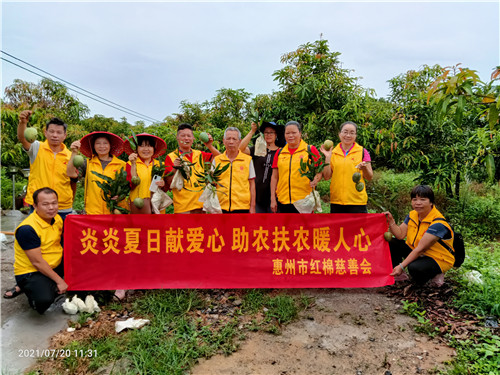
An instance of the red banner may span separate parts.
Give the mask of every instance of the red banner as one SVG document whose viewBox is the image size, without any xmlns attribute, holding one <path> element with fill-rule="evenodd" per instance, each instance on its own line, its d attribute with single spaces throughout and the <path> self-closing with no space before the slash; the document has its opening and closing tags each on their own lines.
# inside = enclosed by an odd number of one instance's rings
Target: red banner
<svg viewBox="0 0 500 375">
<path fill-rule="evenodd" d="M 171 214 L 167 215 L 68 215 L 65 221 L 64 246 L 65 278 L 70 290 L 155 289 L 168 288 L 305 288 L 328 287 L 376 287 L 393 284 L 395 280 L 389 275 L 392 270 L 389 248 L 383 236 L 387 226 L 385 216 L 381 214 Z"/>
</svg>

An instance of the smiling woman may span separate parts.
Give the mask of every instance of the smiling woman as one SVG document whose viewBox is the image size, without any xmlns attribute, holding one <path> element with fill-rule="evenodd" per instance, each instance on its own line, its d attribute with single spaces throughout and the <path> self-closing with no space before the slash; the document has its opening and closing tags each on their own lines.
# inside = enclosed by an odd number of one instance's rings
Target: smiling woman
<svg viewBox="0 0 500 375">
<path fill-rule="evenodd" d="M 330 190 L 331 213 L 367 213 L 366 205 L 368 198 L 365 187 L 365 180 L 372 180 L 373 174 L 370 155 L 366 149 L 356 143 L 357 131 L 357 126 L 354 122 L 348 121 L 340 125 L 339 137 L 341 142 L 333 150 L 326 150 L 324 146 L 321 146 L 321 150 L 330 163 L 324 168 L 323 173 L 325 180 L 331 179 Z"/>
<path fill-rule="evenodd" d="M 444 282 L 444 273 L 453 267 L 455 261 L 453 244 L 454 240 L 454 232 L 444 217 L 436 208 L 433 189 L 426 185 L 418 185 L 412 189 L 410 194 L 413 211 L 409 213 L 402 224 L 398 226 L 390 212 L 385 212 L 391 233 L 397 238 L 390 241 L 391 256 L 394 269 L 391 274 L 400 280 L 406 279 L 405 268 L 407 267 L 408 271 L 414 282 L 421 285 L 434 278 L 434 283 L 439 286 Z"/>
</svg>

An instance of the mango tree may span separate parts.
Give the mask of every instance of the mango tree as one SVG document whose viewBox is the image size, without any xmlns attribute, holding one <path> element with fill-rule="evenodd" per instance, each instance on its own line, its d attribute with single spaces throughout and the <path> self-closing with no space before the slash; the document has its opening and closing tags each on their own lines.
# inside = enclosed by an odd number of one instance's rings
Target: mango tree
<svg viewBox="0 0 500 375">
<path fill-rule="evenodd" d="M 457 125 L 462 125 L 465 115 L 473 116 L 474 131 L 468 142 L 474 145 L 475 158 L 469 167 L 474 167 L 480 163 L 485 166 L 487 177 L 490 182 L 496 181 L 500 178 L 499 168 L 497 168 L 500 151 L 499 126 L 500 113 L 500 86 L 498 82 L 500 75 L 500 67 L 495 68 L 489 83 L 483 83 L 475 71 L 467 68 L 462 68 L 458 65 L 451 67 L 446 67 L 429 88 L 426 101 L 436 106 L 440 117 L 452 115 Z"/>
</svg>

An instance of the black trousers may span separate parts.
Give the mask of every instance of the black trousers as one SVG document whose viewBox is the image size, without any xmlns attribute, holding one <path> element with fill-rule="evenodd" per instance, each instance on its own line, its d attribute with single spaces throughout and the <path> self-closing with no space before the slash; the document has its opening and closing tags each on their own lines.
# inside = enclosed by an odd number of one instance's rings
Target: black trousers
<svg viewBox="0 0 500 375">
<path fill-rule="evenodd" d="M 25 274 L 16 276 L 16 280 L 17 284 L 26 295 L 30 306 L 40 314 L 43 314 L 50 306 L 59 295 L 57 285 L 53 280 L 39 272 Z M 60 276 L 64 277 L 63 261 L 61 264 L 53 270 Z"/>
<path fill-rule="evenodd" d="M 367 206 L 365 205 L 348 205 L 332 204 L 331 202 L 330 207 L 330 213 L 367 213 Z"/>
<path fill-rule="evenodd" d="M 299 213 L 299 212 L 295 207 L 293 204 L 283 204 L 279 202 L 277 202 L 278 208 L 278 213 Z"/>
<path fill-rule="evenodd" d="M 417 259 L 408 265 L 408 271 L 413 281 L 417 284 L 422 285 L 424 284 L 438 274 L 442 273 L 441 269 L 438 264 L 433 258 L 426 256 L 422 256 Z M 400 240 L 393 238 L 389 243 L 392 262 L 393 267 L 396 267 L 405 258 L 411 253 L 412 249 L 406 244 L 404 240 Z"/>
</svg>

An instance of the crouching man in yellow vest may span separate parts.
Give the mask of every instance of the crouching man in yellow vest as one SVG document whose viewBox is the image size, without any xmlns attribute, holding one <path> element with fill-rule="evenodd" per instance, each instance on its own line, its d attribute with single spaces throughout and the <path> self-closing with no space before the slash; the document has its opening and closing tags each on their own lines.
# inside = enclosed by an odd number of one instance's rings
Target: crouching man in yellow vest
<svg viewBox="0 0 500 375">
<path fill-rule="evenodd" d="M 55 300 L 57 296 L 66 292 L 68 286 L 63 278 L 63 249 L 61 245 L 61 239 L 63 228 L 63 222 L 58 212 L 58 196 L 55 190 L 47 187 L 34 191 L 33 199 L 34 212 L 30 215 L 15 229 L 15 256 L 14 269 L 17 285 L 27 296 L 30 306 L 42 315 Z"/>
<path fill-rule="evenodd" d="M 241 135 L 240 130 L 234 127 L 230 127 L 225 130 L 223 143 L 226 149 L 224 153 L 215 157 L 213 163 L 215 166 L 219 165 L 223 168 L 226 164 L 230 164 L 229 168 L 221 175 L 220 184 L 224 187 L 217 187 L 217 193 L 218 197 L 223 213 L 255 213 L 256 192 L 255 187 L 255 172 L 253 162 L 251 156 L 243 153 L 239 150 L 241 139 Z"/>
</svg>

